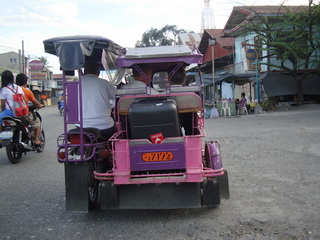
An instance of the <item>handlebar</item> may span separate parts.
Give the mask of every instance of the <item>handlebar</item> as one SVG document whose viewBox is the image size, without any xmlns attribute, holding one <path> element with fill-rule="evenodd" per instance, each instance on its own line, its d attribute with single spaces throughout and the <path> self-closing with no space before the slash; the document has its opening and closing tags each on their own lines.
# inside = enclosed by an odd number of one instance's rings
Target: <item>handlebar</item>
<svg viewBox="0 0 320 240">
<path fill-rule="evenodd" d="M 42 107 L 38 108 L 34 105 L 30 105 L 32 106 L 29 106 L 29 111 L 32 112 L 33 112 L 38 109 L 46 107 L 44 106 L 46 105 L 42 105 Z"/>
</svg>

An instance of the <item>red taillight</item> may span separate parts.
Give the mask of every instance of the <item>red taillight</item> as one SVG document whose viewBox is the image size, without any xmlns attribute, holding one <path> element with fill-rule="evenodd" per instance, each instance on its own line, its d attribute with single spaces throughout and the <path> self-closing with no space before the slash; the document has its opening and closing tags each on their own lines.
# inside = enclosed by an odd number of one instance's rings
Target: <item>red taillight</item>
<svg viewBox="0 0 320 240">
<path fill-rule="evenodd" d="M 99 152 L 99 157 L 104 158 L 108 158 L 109 156 L 109 151 L 106 149 L 100 149 Z"/>
<path fill-rule="evenodd" d="M 74 135 L 70 135 L 70 143 L 73 144 L 80 144 L 80 135 L 76 134 L 72 134 Z M 83 136 L 83 143 L 86 143 L 85 138 L 85 136 Z"/>
<path fill-rule="evenodd" d="M 65 159 L 65 152 L 59 152 L 58 155 L 59 159 Z"/>
<path fill-rule="evenodd" d="M 4 127 L 5 126 L 16 126 L 16 122 L 15 122 L 12 120 L 4 120 L 2 122 Z"/>
</svg>

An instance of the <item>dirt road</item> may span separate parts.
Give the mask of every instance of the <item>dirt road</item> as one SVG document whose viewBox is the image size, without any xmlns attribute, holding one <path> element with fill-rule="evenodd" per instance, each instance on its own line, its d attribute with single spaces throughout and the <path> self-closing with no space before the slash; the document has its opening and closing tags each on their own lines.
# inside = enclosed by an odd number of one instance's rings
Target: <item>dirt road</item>
<svg viewBox="0 0 320 240">
<path fill-rule="evenodd" d="M 99 210 L 86 214 L 65 212 L 64 172 L 63 166 L 56 161 L 56 139 L 58 134 L 62 132 L 62 119 L 55 107 L 43 109 L 41 113 L 45 118 L 46 140 L 46 149 L 42 154 L 28 153 L 19 164 L 12 165 L 7 159 L 4 148 L 0 154 L 0 201 L 1 205 L 0 216 L 0 239 L 40 239 L 97 240 L 104 239 L 127 240 L 234 240 L 307 240 L 320 239 L 320 108 L 320 104 L 262 114 L 255 114 L 233 118 L 206 119 L 205 124 L 208 139 L 218 139 L 221 145 L 224 167 L 228 170 L 231 196 L 230 200 L 222 200 L 220 206 L 215 208 L 164 210 Z"/>
<path fill-rule="evenodd" d="M 320 104 L 311 104 L 263 114 L 256 114 L 234 118 L 222 118 L 206 120 L 206 129 L 209 139 L 218 139 L 220 143 L 224 166 L 229 172 L 231 199 L 223 202 L 218 211 L 221 215 L 220 224 L 216 224 L 222 239 L 320 239 Z"/>
</svg>

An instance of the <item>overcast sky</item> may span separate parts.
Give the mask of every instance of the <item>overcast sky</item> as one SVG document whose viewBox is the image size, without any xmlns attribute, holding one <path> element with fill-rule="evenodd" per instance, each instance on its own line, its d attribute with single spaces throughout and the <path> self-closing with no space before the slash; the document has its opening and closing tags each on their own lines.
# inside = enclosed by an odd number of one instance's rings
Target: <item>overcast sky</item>
<svg viewBox="0 0 320 240">
<path fill-rule="evenodd" d="M 53 68 L 53 73 L 59 73 L 57 57 L 44 53 L 43 40 L 58 36 L 79 35 L 99 35 L 110 39 L 124 47 L 134 47 L 136 41 L 141 39 L 142 34 L 152 28 L 163 28 L 166 24 L 175 25 L 179 28 L 196 32 L 200 32 L 201 27 L 202 11 L 204 7 L 204 0 L 39 0 L 1 0 L 0 31 L 0 53 L 12 51 L 18 52 L 22 47 L 22 41 L 24 41 L 25 55 L 33 59 L 41 56 L 46 57 Z M 249 5 L 265 5 L 266 0 L 242 0 L 238 1 L 218 0 L 214 1 L 210 0 L 210 6 L 213 10 L 216 28 L 224 28 L 227 20 L 234 6 Z M 308 4 L 308 0 L 288 0 L 283 2 L 286 5 L 304 5 Z M 267 2 L 268 5 L 279 5 L 284 1 L 280 0 L 271 0 Z"/>
</svg>

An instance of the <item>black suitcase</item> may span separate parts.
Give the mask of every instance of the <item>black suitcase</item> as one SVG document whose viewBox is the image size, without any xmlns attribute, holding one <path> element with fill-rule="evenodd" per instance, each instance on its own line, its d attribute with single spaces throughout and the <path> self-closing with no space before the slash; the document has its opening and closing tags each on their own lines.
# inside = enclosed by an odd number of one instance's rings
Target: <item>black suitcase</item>
<svg viewBox="0 0 320 240">
<path fill-rule="evenodd" d="M 181 136 L 177 106 L 175 102 L 171 100 L 156 99 L 156 100 L 151 99 L 133 103 L 130 105 L 129 113 L 130 129 L 131 139 L 147 139 L 151 140 L 150 136 L 161 132 L 164 138 L 169 137 L 174 137 Z"/>
</svg>

